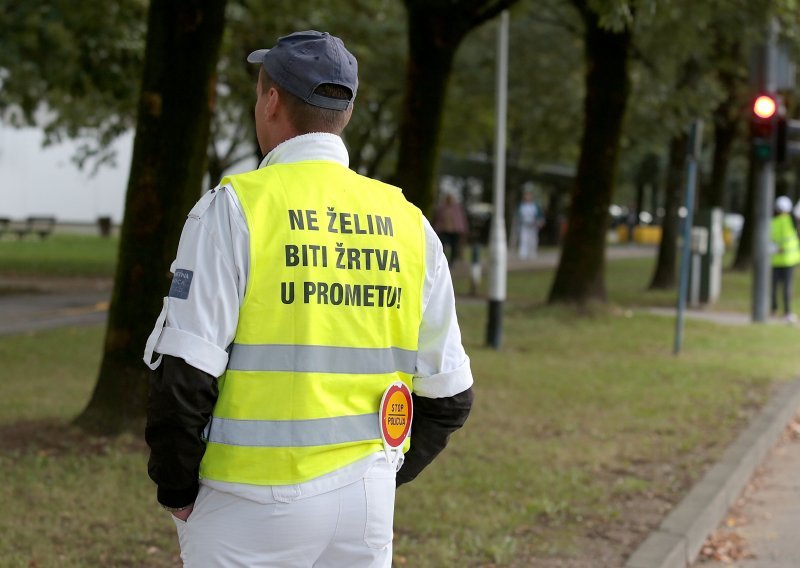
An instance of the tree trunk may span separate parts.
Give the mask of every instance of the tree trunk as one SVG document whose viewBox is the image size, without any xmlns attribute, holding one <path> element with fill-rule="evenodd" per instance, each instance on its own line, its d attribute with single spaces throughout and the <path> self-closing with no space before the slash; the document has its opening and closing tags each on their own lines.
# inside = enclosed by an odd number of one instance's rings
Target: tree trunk
<svg viewBox="0 0 800 568">
<path fill-rule="evenodd" d="M 716 207 L 726 209 L 726 198 L 727 174 L 733 147 L 739 132 L 739 126 L 741 119 L 738 102 L 735 90 L 729 90 L 729 95 L 714 112 L 714 150 L 712 164 L 712 174 L 707 193 L 702 201 L 704 206 L 711 208 Z"/>
<path fill-rule="evenodd" d="M 753 153 L 752 147 L 750 147 L 747 180 L 746 194 L 743 214 L 744 218 L 744 222 L 740 236 L 734 261 L 731 268 L 738 271 L 746 271 L 752 269 L 753 265 L 753 248 L 755 236 L 756 214 L 756 200 L 757 186 L 756 173 L 757 167 L 756 158 Z"/>
<path fill-rule="evenodd" d="M 461 38 L 456 41 L 442 41 L 439 21 L 432 22 L 426 10 L 410 9 L 408 15 L 409 58 L 406 71 L 405 92 L 400 121 L 400 136 L 396 169 L 392 182 L 402 188 L 405 196 L 425 213 L 429 215 L 433 202 L 435 169 L 439 153 L 439 144 L 446 92 L 454 56 Z"/>
<path fill-rule="evenodd" d="M 630 87 L 628 72 L 628 54 L 631 41 L 630 27 L 618 32 L 601 28 L 598 16 L 579 0 L 574 0 L 582 14 L 585 24 L 586 96 L 584 105 L 585 121 L 580 155 L 562 254 L 549 297 L 549 303 L 561 302 L 582 304 L 589 300 L 606 301 L 605 276 L 605 243 L 608 220 L 608 209 L 612 199 L 622 125 Z"/>
<path fill-rule="evenodd" d="M 665 191 L 665 211 L 662 224 L 662 235 L 655 270 L 650 284 L 649 289 L 671 289 L 675 287 L 676 279 L 677 239 L 680 222 L 678 212 L 682 198 L 687 155 L 688 137 L 684 132 L 670 140 L 669 159 Z"/>
<path fill-rule="evenodd" d="M 644 208 L 645 188 L 645 184 L 642 182 L 636 183 L 635 219 L 634 223 L 637 225 L 640 224 L 640 216 Z"/>
<path fill-rule="evenodd" d="M 169 271 L 185 217 L 200 193 L 205 166 L 211 108 L 212 81 L 223 30 L 225 0 L 152 0 L 149 8 L 147 40 L 137 126 L 122 229 L 119 255 L 105 341 L 103 358 L 96 386 L 88 406 L 75 422 L 86 429 L 108 433 L 140 428 L 146 413 L 148 370 L 142 361 L 144 346 L 160 308 L 161 299 L 169 287 Z"/>
<path fill-rule="evenodd" d="M 433 204 L 435 171 L 439 155 L 439 144 L 446 92 L 455 53 L 463 38 L 471 31 L 514 4 L 518 0 L 404 0 L 408 17 L 409 57 L 406 70 L 405 89 L 401 112 L 398 157 L 392 182 L 402 188 L 405 196 L 428 215 Z"/>
</svg>

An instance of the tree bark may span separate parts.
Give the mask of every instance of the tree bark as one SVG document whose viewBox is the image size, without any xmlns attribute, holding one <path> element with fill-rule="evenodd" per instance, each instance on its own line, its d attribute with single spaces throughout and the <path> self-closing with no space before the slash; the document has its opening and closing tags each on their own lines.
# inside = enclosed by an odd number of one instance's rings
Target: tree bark
<svg viewBox="0 0 800 568">
<path fill-rule="evenodd" d="M 704 207 L 726 209 L 727 193 L 727 175 L 732 153 L 732 149 L 740 130 L 741 115 L 735 86 L 724 82 L 729 89 L 727 97 L 714 112 L 714 149 L 712 161 L 712 174 L 707 193 L 702 200 Z"/>
<path fill-rule="evenodd" d="M 597 14 L 588 8 L 583 0 L 574 0 L 582 15 L 585 25 L 586 95 L 584 105 L 585 121 L 580 154 L 565 238 L 561 257 L 549 297 L 549 303 L 566 303 L 583 304 L 590 300 L 606 301 L 605 276 L 605 245 L 609 206 L 612 198 L 623 119 L 630 89 L 628 70 L 628 55 L 632 35 L 629 27 L 617 32 L 601 28 Z"/>
<path fill-rule="evenodd" d="M 672 138 L 670 142 L 669 157 L 665 190 L 665 211 L 662 224 L 662 237 L 660 242 L 656 265 L 649 289 L 673 289 L 676 284 L 677 241 L 679 225 L 679 218 L 678 213 L 683 192 L 687 155 L 688 137 L 685 132 Z"/>
<path fill-rule="evenodd" d="M 746 194 L 743 214 L 744 218 L 744 222 L 740 236 L 734 261 L 731 268 L 738 271 L 746 271 L 752 269 L 753 265 L 753 248 L 755 236 L 756 206 L 756 198 L 757 188 L 756 171 L 757 167 L 756 158 L 753 153 L 752 146 L 750 146 L 747 180 Z"/>
<path fill-rule="evenodd" d="M 76 423 L 85 429 L 107 433 L 141 428 L 145 417 L 149 371 L 142 361 L 144 346 L 160 308 L 161 298 L 168 290 L 170 277 L 169 268 L 174 256 L 185 216 L 199 196 L 205 167 L 213 88 L 212 81 L 224 25 L 225 0 L 152 0 L 149 8 L 147 43 L 131 169 L 127 190 L 118 261 L 101 366 L 92 398 Z"/>
<path fill-rule="evenodd" d="M 428 215 L 433 203 L 435 170 L 439 155 L 439 144 L 446 93 L 455 54 L 463 38 L 472 30 L 514 4 L 518 0 L 438 0 L 404 0 L 408 17 L 409 58 L 407 63 L 404 98 L 401 112 L 398 157 L 392 182 L 402 188 L 406 197 Z"/>
</svg>

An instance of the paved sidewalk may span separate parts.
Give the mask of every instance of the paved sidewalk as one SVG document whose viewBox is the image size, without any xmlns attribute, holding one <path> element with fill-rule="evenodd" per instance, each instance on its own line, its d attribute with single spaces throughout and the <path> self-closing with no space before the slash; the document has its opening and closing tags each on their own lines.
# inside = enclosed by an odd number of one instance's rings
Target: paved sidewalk
<svg viewBox="0 0 800 568">
<path fill-rule="evenodd" d="M 728 447 L 720 458 L 669 513 L 658 528 L 653 531 L 626 562 L 625 568 L 685 568 L 690 565 L 705 568 L 705 564 L 696 564 L 698 555 L 708 543 L 707 538 L 718 529 L 720 524 L 725 524 L 744 489 L 758 480 L 757 470 L 766 462 L 800 408 L 800 378 L 783 385 L 744 431 Z M 765 568 L 790 568 L 800 566 L 798 562 L 791 561 L 785 562 L 783 558 L 797 558 L 798 546 L 791 541 L 797 541 L 797 517 L 788 519 L 777 528 L 762 524 L 769 518 L 754 512 L 751 526 L 754 533 L 764 535 L 761 561 L 771 555 L 779 559 L 777 564 L 755 564 L 742 566 Z M 800 488 L 797 483 L 789 483 L 789 489 L 765 504 L 764 511 L 775 513 L 774 508 L 779 505 L 796 514 L 800 509 Z M 795 463 L 778 463 L 774 470 L 790 479 L 796 475 Z M 769 540 L 778 534 L 784 534 L 781 545 Z"/>
<path fill-rule="evenodd" d="M 541 249 L 535 258 L 522 259 L 518 258 L 513 251 L 509 250 L 507 259 L 508 271 L 514 271 L 556 267 L 560 257 L 560 249 L 548 248 Z M 606 260 L 614 260 L 632 258 L 655 258 L 658 251 L 657 247 L 649 245 L 615 245 L 606 247 Z M 466 246 L 462 252 L 462 258 L 452 268 L 454 274 L 468 274 L 470 269 L 470 252 Z M 488 251 L 483 251 L 481 261 L 485 278 L 489 264 L 489 258 Z"/>
<path fill-rule="evenodd" d="M 742 326 L 749 325 L 753 323 L 751 314 L 739 312 L 734 312 L 712 311 L 701 309 L 695 309 L 687 308 L 684 313 L 685 318 L 713 322 L 723 325 Z M 651 307 L 646 309 L 647 313 L 676 318 L 676 308 L 671 308 Z M 772 325 L 797 326 L 797 324 L 790 324 L 781 318 L 769 318 L 764 324 Z"/>
<path fill-rule="evenodd" d="M 800 567 L 800 483 L 800 427 L 796 418 L 776 447 L 772 449 L 736 504 L 731 508 L 709 544 L 708 556 L 726 560 L 701 560 L 693 565 L 698 568 L 787 568 Z"/>
<path fill-rule="evenodd" d="M 0 282 L 0 289 L 21 291 L 0 295 L 0 335 L 20 333 L 69 325 L 88 325 L 103 322 L 107 315 L 108 304 L 111 294 L 111 282 L 106 279 L 38 279 L 1 277 Z"/>
</svg>

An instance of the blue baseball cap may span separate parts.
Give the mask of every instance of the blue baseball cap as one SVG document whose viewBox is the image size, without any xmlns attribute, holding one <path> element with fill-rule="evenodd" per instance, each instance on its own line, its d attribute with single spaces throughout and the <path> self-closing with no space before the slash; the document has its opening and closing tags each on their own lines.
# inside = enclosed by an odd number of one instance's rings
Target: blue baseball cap
<svg viewBox="0 0 800 568">
<path fill-rule="evenodd" d="M 311 105 L 334 110 L 346 110 L 354 101 L 358 85 L 356 58 L 346 49 L 341 39 L 324 32 L 311 30 L 292 33 L 280 38 L 273 48 L 253 51 L 247 58 L 248 62 L 261 64 L 271 79 L 281 87 Z M 321 84 L 332 84 L 344 87 L 350 91 L 351 95 L 348 99 L 331 98 L 314 92 Z"/>
</svg>

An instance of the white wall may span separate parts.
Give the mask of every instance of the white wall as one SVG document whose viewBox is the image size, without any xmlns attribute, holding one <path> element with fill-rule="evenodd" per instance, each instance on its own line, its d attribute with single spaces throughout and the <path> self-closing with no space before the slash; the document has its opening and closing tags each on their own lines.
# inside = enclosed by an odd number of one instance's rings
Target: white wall
<svg viewBox="0 0 800 568">
<path fill-rule="evenodd" d="M 82 171 L 71 159 L 78 147 L 78 143 L 67 141 L 56 146 L 42 147 L 43 133 L 34 128 L 15 129 L 0 122 L 0 216 L 18 220 L 33 216 L 55 217 L 58 222 L 94 224 L 99 216 L 111 216 L 113 224 L 119 224 L 122 220 L 133 145 L 133 132 L 126 134 L 115 142 L 117 167 L 103 165 L 95 175 L 91 175 L 92 165 L 87 165 Z M 236 164 L 224 173 L 229 174 L 249 171 L 258 165 L 253 157 Z M 210 183 L 206 176 L 203 182 L 203 193 L 217 184 L 219 179 Z"/>
<path fill-rule="evenodd" d="M 99 216 L 111 216 L 114 223 L 121 223 L 132 151 L 133 134 L 127 134 L 117 141 L 113 147 L 117 150 L 116 167 L 104 166 L 92 177 L 90 165 L 81 171 L 71 160 L 77 147 L 76 143 L 68 141 L 56 146 L 42 148 L 43 133 L 36 129 L 15 129 L 0 123 L 0 217 L 23 219 L 29 216 L 54 216 L 60 222 L 87 222 L 94 223 Z"/>
</svg>

